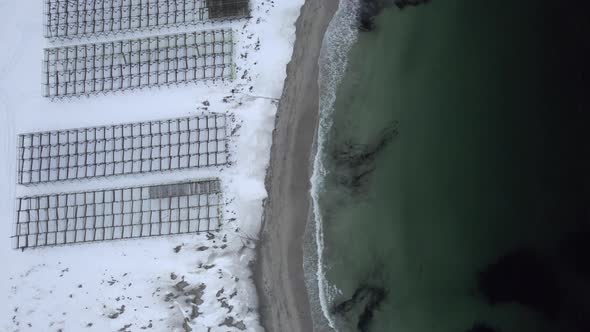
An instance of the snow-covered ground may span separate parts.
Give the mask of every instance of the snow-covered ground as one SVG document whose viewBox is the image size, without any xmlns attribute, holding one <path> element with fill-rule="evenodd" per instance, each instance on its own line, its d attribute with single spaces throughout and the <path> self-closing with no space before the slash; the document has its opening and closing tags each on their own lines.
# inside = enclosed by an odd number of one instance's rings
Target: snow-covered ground
<svg viewBox="0 0 590 332">
<path fill-rule="evenodd" d="M 254 258 L 254 245 L 260 226 L 263 199 L 266 195 L 264 183 L 278 98 L 281 94 L 295 36 L 294 24 L 303 0 L 285 0 L 277 1 L 251 0 L 252 19 L 232 22 L 199 24 L 195 26 L 51 43 L 43 38 L 43 1 L 0 0 L 0 157 L 0 250 L 2 287 L 0 331 L 13 331 L 216 331 L 259 330 L 256 295 L 249 266 Z M 32 186 L 16 186 L 16 135 L 20 133 L 160 119 L 199 114 L 205 112 L 227 113 L 231 123 L 230 156 L 231 164 L 222 167 L 52 183 Z M 225 200 L 224 219 L 220 232 L 40 248 L 21 251 L 12 249 L 15 197 L 53 193 L 161 183 L 220 176 Z M 233 82 L 203 83 L 129 91 L 58 100 L 41 98 L 42 49 L 46 47 L 160 34 L 227 27 L 234 28 L 236 74 Z"/>
</svg>

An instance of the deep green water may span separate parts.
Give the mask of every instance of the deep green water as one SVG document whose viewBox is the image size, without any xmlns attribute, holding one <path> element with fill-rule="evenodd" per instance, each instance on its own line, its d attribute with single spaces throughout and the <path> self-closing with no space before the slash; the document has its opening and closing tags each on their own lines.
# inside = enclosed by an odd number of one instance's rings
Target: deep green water
<svg viewBox="0 0 590 332">
<path fill-rule="evenodd" d="M 572 260 L 563 255 L 563 242 L 567 235 L 587 229 L 585 162 L 580 157 L 587 152 L 585 132 L 570 68 L 577 59 L 564 57 L 571 41 L 561 36 L 556 16 L 563 14 L 547 1 L 466 1 L 444 0 L 402 10 L 387 8 L 377 18 L 375 31 L 361 33 L 349 56 L 349 68 L 337 94 L 332 128 L 326 143 L 325 165 L 331 170 L 319 199 L 324 224 L 327 279 L 342 292 L 331 299 L 331 307 L 350 298 L 363 284 L 386 291 L 367 327 L 367 331 L 434 332 L 466 332 L 478 321 L 504 332 L 582 331 L 574 327 L 587 306 L 590 283 L 574 272 Z M 557 318 L 546 318 L 542 313 L 517 303 L 490 305 L 478 290 L 477 274 L 502 256 L 522 247 L 539 254 L 559 275 L 560 290 L 564 295 Z M 365 304 L 361 303 L 345 314 L 334 314 L 342 331 L 355 331 Z"/>
</svg>

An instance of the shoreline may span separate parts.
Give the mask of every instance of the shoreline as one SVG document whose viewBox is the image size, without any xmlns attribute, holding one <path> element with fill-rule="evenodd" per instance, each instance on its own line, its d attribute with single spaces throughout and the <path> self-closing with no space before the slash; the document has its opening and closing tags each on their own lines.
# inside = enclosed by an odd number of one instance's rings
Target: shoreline
<svg viewBox="0 0 590 332">
<path fill-rule="evenodd" d="M 265 181 L 268 197 L 264 204 L 263 221 L 257 253 L 257 259 L 254 274 L 259 303 L 260 324 L 268 331 L 313 331 L 313 325 L 311 309 L 304 278 L 303 261 L 303 251 L 304 235 L 308 221 L 311 206 L 310 183 L 312 171 L 310 163 L 319 122 L 319 57 L 326 29 L 338 7 L 338 0 L 305 0 L 296 23 L 296 38 L 291 60 L 287 66 L 287 77 L 278 109 L 272 143 L 270 163 Z"/>
</svg>

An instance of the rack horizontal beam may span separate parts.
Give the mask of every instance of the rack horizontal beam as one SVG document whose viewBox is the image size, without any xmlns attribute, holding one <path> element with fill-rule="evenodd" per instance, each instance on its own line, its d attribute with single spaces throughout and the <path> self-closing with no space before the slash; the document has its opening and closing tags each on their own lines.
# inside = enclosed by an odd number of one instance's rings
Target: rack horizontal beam
<svg viewBox="0 0 590 332">
<path fill-rule="evenodd" d="M 121 40 L 99 43 L 50 48 L 44 49 L 43 72 L 43 96 L 48 97 L 63 97 L 94 94 L 98 93 L 183 83 L 202 80 L 232 79 L 233 71 L 233 30 L 214 30 L 134 39 Z"/>
<path fill-rule="evenodd" d="M 44 13 L 44 34 L 46 38 L 68 38 L 95 35 L 100 35 L 128 31 L 176 26 L 216 20 L 228 20 L 244 18 L 250 15 L 249 0 L 103 0 L 99 1 L 91 0 L 45 0 Z"/>
<path fill-rule="evenodd" d="M 14 248 L 18 249 L 67 244 L 190 233 L 209 232 L 219 229 L 222 211 L 222 194 L 218 178 L 196 181 L 149 186 L 121 188 L 82 192 L 75 192 L 17 198 L 16 224 L 13 235 Z"/>
<path fill-rule="evenodd" d="M 178 169 L 218 166 L 227 164 L 227 148 L 226 115 L 213 113 L 207 115 L 94 127 L 22 134 L 18 136 L 18 159 L 17 182 L 24 185 L 58 181 L 173 170 Z"/>
</svg>

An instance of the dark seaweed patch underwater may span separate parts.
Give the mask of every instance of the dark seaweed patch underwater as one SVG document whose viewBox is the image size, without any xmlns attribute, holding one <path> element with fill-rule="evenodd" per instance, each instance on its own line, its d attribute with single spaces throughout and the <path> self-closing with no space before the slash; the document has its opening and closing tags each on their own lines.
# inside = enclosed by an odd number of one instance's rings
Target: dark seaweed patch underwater
<svg viewBox="0 0 590 332">
<path fill-rule="evenodd" d="M 324 161 L 329 170 L 319 202 L 324 224 L 327 279 L 341 291 L 331 299 L 330 312 L 340 331 L 475 332 L 590 332 L 590 180 L 589 97 L 590 22 L 584 2 L 524 1 L 505 3 L 477 0 L 419 1 L 362 0 L 358 18 L 359 40 L 350 52 L 347 73 L 339 89 Z"/>
</svg>

